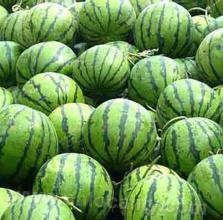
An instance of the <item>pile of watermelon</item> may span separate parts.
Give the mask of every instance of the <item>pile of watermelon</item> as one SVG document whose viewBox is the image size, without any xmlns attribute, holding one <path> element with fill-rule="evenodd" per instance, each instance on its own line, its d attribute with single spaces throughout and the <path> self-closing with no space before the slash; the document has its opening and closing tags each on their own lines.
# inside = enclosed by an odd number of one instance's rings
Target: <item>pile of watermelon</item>
<svg viewBox="0 0 223 220">
<path fill-rule="evenodd" d="M 84 1 L 70 0 L 0 0 L 0 220 L 7 220 L 203 220 L 223 220 L 223 0 L 88 0 Z"/>
</svg>

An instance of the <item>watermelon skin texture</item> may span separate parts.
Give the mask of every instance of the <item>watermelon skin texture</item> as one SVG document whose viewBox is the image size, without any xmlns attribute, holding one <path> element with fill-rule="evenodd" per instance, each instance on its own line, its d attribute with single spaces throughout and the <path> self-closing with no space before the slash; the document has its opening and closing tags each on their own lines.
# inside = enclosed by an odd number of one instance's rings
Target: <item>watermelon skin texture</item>
<svg viewBox="0 0 223 220">
<path fill-rule="evenodd" d="M 25 185 L 30 183 L 35 174 L 45 161 L 58 153 L 58 141 L 54 127 L 46 115 L 40 112 L 23 105 L 12 104 L 1 109 L 0 114 L 0 121 L 1 125 L 0 136 L 0 165 L 3 169 L 0 169 L 0 185 L 6 184 L 13 185 L 23 184 Z"/>
<path fill-rule="evenodd" d="M 51 220 L 59 219 L 68 220 L 75 220 L 75 218 L 70 209 L 69 206 L 59 199 L 49 195 L 32 195 L 23 198 L 10 205 L 8 209 L 5 212 L 2 217 L 2 220 L 9 220 L 13 218 L 17 219 L 18 220 L 30 219 L 35 220 L 42 220 L 46 219 Z"/>
<path fill-rule="evenodd" d="M 74 80 L 65 75 L 57 73 L 51 72 L 46 73 L 41 73 L 34 76 L 28 81 L 25 84 L 22 88 L 21 93 L 19 97 L 19 103 L 33 108 L 37 110 L 41 111 L 46 114 L 49 115 L 54 109 L 63 104 L 77 102 L 84 102 L 84 97 L 81 90 Z"/>
<path fill-rule="evenodd" d="M 219 155 L 213 155 L 201 161 L 194 169 L 190 174 L 188 178 L 188 181 L 193 187 L 197 192 L 204 204 L 204 208 L 206 209 L 206 214 L 208 217 L 208 219 L 222 219 L 223 211 L 223 202 L 222 204 L 223 196 L 223 179 L 221 173 L 222 175 L 223 163 L 223 158 L 222 154 L 217 154 Z"/>
<path fill-rule="evenodd" d="M 0 60 L 0 86 L 7 87 L 5 88 L 12 86 L 16 84 L 16 79 L 15 74 L 16 68 L 16 64 L 19 57 L 22 52 L 22 49 L 20 45 L 14 42 L 6 41 L 0 41 L 0 49 L 1 53 Z"/>
<path fill-rule="evenodd" d="M 210 0 L 209 7 L 210 5 L 210 12 L 211 16 L 215 17 L 216 18 L 223 15 L 223 1 L 221 0 Z"/>
<path fill-rule="evenodd" d="M 137 47 L 141 50 L 158 49 L 157 53 L 166 55 L 173 58 L 180 57 L 184 57 L 185 52 L 191 44 L 193 39 L 193 23 L 192 18 L 188 11 L 181 6 L 173 2 L 164 1 L 156 4 L 153 4 L 141 12 L 136 21 L 134 31 L 134 40 Z"/>
<path fill-rule="evenodd" d="M 193 117 L 195 118 L 189 118 L 178 121 L 166 129 L 161 137 L 161 141 L 160 145 L 163 163 L 168 167 L 173 169 L 180 174 L 187 177 L 194 167 L 203 159 L 209 156 L 210 152 L 215 153 L 222 149 L 223 143 L 223 130 L 220 125 L 215 122 L 205 118 Z"/>
<path fill-rule="evenodd" d="M 24 51 L 19 58 L 16 67 L 16 75 L 17 83 L 21 86 L 33 76 L 39 73 L 48 72 L 56 72 L 71 76 L 73 72 L 73 66 L 76 56 L 74 52 L 67 46 L 59 42 L 53 41 L 45 42 L 34 45 Z"/>
<path fill-rule="evenodd" d="M 2 87 L 0 87 L 0 108 L 1 108 L 8 105 L 13 104 L 14 100 L 11 92 L 8 90 Z"/>
<path fill-rule="evenodd" d="M 80 24 L 80 35 L 84 42 L 88 42 L 91 44 L 97 44 L 106 43 L 112 41 L 123 40 L 127 40 L 130 36 L 136 17 L 134 9 L 129 1 L 130 0 L 121 0 L 123 1 L 111 0 L 104 1 L 98 0 L 87 0 L 81 10 L 79 18 Z"/>
<path fill-rule="evenodd" d="M 191 79 L 182 79 L 177 81 L 176 81 L 166 87 L 159 97 L 157 106 L 156 111 L 157 109 L 157 119 L 159 127 L 163 127 L 170 120 L 180 116 L 193 117 L 203 117 L 208 118 L 212 120 L 217 121 L 220 113 L 221 105 L 220 97 L 218 95 L 214 90 L 207 85 L 199 81 Z"/>
<path fill-rule="evenodd" d="M 112 205 L 113 197 L 113 188 L 111 180 L 106 170 L 95 160 L 83 154 L 68 153 L 64 154 L 61 154 L 54 157 L 42 166 L 38 173 L 34 182 L 33 193 L 43 193 L 48 194 L 68 197 L 72 203 L 82 211 L 82 213 L 76 211 L 75 215 L 77 220 L 105 220 L 108 213 Z"/>
<path fill-rule="evenodd" d="M 22 197 L 24 196 L 19 193 L 10 189 L 4 188 L 0 188 L 0 198 L 1 202 L 0 207 L 0 218 L 1 218 L 6 209 L 14 202 L 22 198 L 24 198 Z"/>
<path fill-rule="evenodd" d="M 157 132 L 155 124 L 155 119 L 152 113 L 139 104 L 129 100 L 123 99 L 113 99 L 105 102 L 96 108 L 96 109 L 91 115 L 85 127 L 84 134 L 84 139 L 87 153 L 96 159 L 111 171 L 120 172 L 128 170 L 133 166 L 137 166 L 149 161 L 153 154 L 156 143 L 157 136 Z"/>
<path fill-rule="evenodd" d="M 143 180 L 137 184 L 130 194 L 127 204 L 127 208 L 125 214 L 125 220 L 130 220 L 143 219 L 147 220 L 151 219 L 158 220 L 183 220 L 187 219 L 194 220 L 203 220 L 201 202 L 197 194 L 190 184 L 184 180 L 179 178 L 172 175 L 156 175 L 147 180 Z"/>
<path fill-rule="evenodd" d="M 9 93 L 10 91 L 13 98 L 13 103 L 10 104 L 19 104 L 19 98 L 21 90 L 18 86 L 13 86 L 11 87 L 8 88 Z"/>
<path fill-rule="evenodd" d="M 49 117 L 54 126 L 56 130 L 59 141 L 59 149 L 60 153 L 73 152 L 77 153 L 83 151 L 84 146 L 83 137 L 83 132 L 84 126 L 87 122 L 91 114 L 94 110 L 95 109 L 91 106 L 85 104 L 79 103 L 70 103 L 57 107 L 49 116 Z"/>
<path fill-rule="evenodd" d="M 0 28 L 2 24 L 9 14 L 7 10 L 3 7 L 0 5 Z"/>
</svg>

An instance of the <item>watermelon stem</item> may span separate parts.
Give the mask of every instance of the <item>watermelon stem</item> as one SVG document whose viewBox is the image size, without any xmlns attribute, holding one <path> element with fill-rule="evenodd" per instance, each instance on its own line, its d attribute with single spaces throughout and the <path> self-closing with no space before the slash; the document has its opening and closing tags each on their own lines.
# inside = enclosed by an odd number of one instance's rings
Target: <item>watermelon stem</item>
<svg viewBox="0 0 223 220">
<path fill-rule="evenodd" d="M 189 12 L 196 11 L 200 11 L 205 13 L 205 16 L 208 16 L 208 9 L 206 9 L 208 8 L 204 9 L 200 7 L 194 7 L 188 10 Z"/>
<path fill-rule="evenodd" d="M 23 0 L 20 0 L 20 2 L 12 6 L 12 11 L 15 12 L 20 11 L 25 9 L 23 7 L 22 9 Z M 29 7 L 25 8 L 28 9 L 28 8 Z"/>
</svg>

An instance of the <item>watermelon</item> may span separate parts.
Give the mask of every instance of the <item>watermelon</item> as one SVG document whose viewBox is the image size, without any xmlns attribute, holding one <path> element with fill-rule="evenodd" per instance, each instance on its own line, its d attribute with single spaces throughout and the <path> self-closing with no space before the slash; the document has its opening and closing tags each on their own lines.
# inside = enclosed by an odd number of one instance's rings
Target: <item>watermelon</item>
<svg viewBox="0 0 223 220">
<path fill-rule="evenodd" d="M 174 82 L 166 87 L 159 97 L 157 107 L 157 119 L 159 127 L 163 127 L 168 121 L 176 117 L 182 116 L 191 117 L 203 117 L 208 118 L 213 120 L 217 120 L 220 114 L 221 102 L 219 97 L 217 93 L 211 88 L 207 85 L 203 83 L 196 80 L 190 79 L 184 79 Z"/>
<path fill-rule="evenodd" d="M 205 9 L 207 5 L 207 0 L 173 0 L 184 7 L 189 10 L 190 9 L 197 7 L 203 8 Z"/>
<path fill-rule="evenodd" d="M 75 214 L 77 220 L 102 220 L 106 219 L 106 217 L 111 207 L 113 198 L 113 188 L 111 180 L 106 170 L 95 160 L 83 154 L 69 153 L 61 154 L 54 157 L 42 166 L 38 173 L 34 182 L 33 191 L 35 193 L 42 193 L 55 195 L 59 196 L 66 197 L 79 209 L 82 211 Z"/>
<path fill-rule="evenodd" d="M 24 27 L 24 40 L 27 48 L 28 47 L 38 43 L 48 41 L 58 41 L 65 44 L 72 45 L 74 36 L 76 34 L 78 26 L 78 22 L 71 13 L 68 9 L 56 3 L 50 3 L 42 3 L 37 5 L 30 9 L 26 17 L 23 22 L 22 26 Z"/>
<path fill-rule="evenodd" d="M 210 12 L 211 16 L 215 17 L 219 17 L 219 16 L 223 15 L 223 0 L 210 0 L 209 3 L 210 8 Z"/>
<path fill-rule="evenodd" d="M 21 184 L 26 185 L 30 183 L 35 174 L 45 161 L 58 153 L 58 139 L 54 128 L 47 116 L 40 112 L 32 109 L 26 106 L 16 104 L 12 104 L 1 109 L 0 114 L 0 122 L 1 126 L 0 135 L 1 139 L 0 140 L 0 185 L 5 184 L 16 185 Z"/>
<path fill-rule="evenodd" d="M 80 25 L 80 31 L 81 39 L 92 44 L 106 43 L 107 42 L 121 40 L 127 40 L 130 36 L 133 27 L 135 22 L 136 17 L 134 9 L 129 1 L 130 0 L 109 0 L 105 1 L 97 0 L 86 0 L 85 5 L 81 8 L 79 17 Z"/>
<path fill-rule="evenodd" d="M 68 7 L 68 8 L 73 15 L 76 16 L 77 16 L 78 20 L 79 18 L 80 12 L 85 3 L 83 2 L 77 2 L 73 4 Z"/>
<path fill-rule="evenodd" d="M 166 167 L 156 164 L 153 165 L 151 164 L 147 165 L 145 165 L 137 168 L 135 169 L 127 175 L 124 178 L 121 183 L 119 191 L 119 207 L 123 215 L 124 215 L 124 211 L 125 211 L 128 198 L 131 192 L 134 188 L 141 180 L 148 179 L 154 176 L 155 175 L 173 175 L 178 176 L 174 171 Z"/>
<path fill-rule="evenodd" d="M 174 176 L 175 175 L 155 175 L 147 180 L 143 180 L 137 184 L 130 194 L 127 204 L 127 208 L 125 214 L 125 220 L 151 219 L 162 220 L 182 220 L 186 219 L 195 220 L 203 220 L 202 211 L 202 206 L 199 198 L 197 194 L 190 184 L 184 180 Z"/>
<path fill-rule="evenodd" d="M 121 99 L 113 99 L 105 102 L 100 105 L 96 109 L 91 115 L 85 127 L 84 133 L 84 137 L 87 153 L 104 165 L 110 170 L 116 172 L 121 172 L 129 170 L 132 167 L 140 165 L 150 161 L 151 157 L 152 157 L 157 140 L 157 133 L 153 113 L 147 110 L 139 104 L 132 101 L 119 98 Z"/>
<path fill-rule="evenodd" d="M 218 94 L 220 98 L 222 104 L 220 112 L 219 118 L 217 122 L 222 126 L 223 126 L 223 85 L 221 85 L 217 87 L 216 86 L 215 90 Z"/>
<path fill-rule="evenodd" d="M 13 98 L 12 93 L 8 90 L 2 87 L 0 87 L 0 108 L 4 107 L 5 106 L 9 105 L 13 103 Z"/>
<path fill-rule="evenodd" d="M 84 102 L 84 97 L 81 90 L 74 80 L 65 75 L 53 72 L 47 72 L 45 73 L 41 73 L 34 76 L 28 81 L 24 85 L 21 90 L 19 98 L 19 103 L 26 105 L 42 112 L 48 115 L 55 109 L 59 106 L 63 104 L 77 102 Z"/>
<path fill-rule="evenodd" d="M 2 24 L 3 23 L 9 14 L 8 13 L 8 12 L 5 8 L 0 5 L 0 29 Z"/>
<path fill-rule="evenodd" d="M 117 48 L 113 46 L 107 45 L 97 45 L 87 50 L 79 56 L 79 57 L 74 63 L 74 72 L 73 77 L 83 90 L 86 95 L 94 98 L 99 99 L 106 100 L 107 98 L 111 98 L 115 97 L 124 91 L 130 71 L 130 66 L 126 55 Z"/>
<path fill-rule="evenodd" d="M 31 195 L 19 200 L 18 200 L 10 205 L 9 207 L 4 213 L 2 217 L 2 220 L 18 219 L 23 219 L 23 220 L 27 219 L 38 220 L 46 220 L 44 219 L 52 220 L 56 219 L 71 220 L 75 220 L 75 218 L 70 209 L 68 205 L 59 199 L 49 195 Z"/>
<path fill-rule="evenodd" d="M 218 154 L 220 155 L 213 155 L 201 161 L 194 169 L 190 174 L 188 180 L 189 182 L 194 188 L 196 190 L 202 201 L 204 206 L 204 210 L 206 210 L 206 215 L 209 217 L 206 219 L 222 219 L 223 213 L 223 178 L 222 174 L 223 166 L 223 154 Z"/>
<path fill-rule="evenodd" d="M 204 40 L 205 36 L 206 36 L 212 32 L 218 29 L 223 28 L 223 16 L 221 16 L 215 19 L 210 22 L 209 23 L 207 27 L 205 28 L 203 38 Z"/>
<path fill-rule="evenodd" d="M 141 50 L 158 49 L 158 53 L 166 55 L 170 57 L 184 57 L 185 49 L 186 51 L 192 42 L 193 38 L 193 23 L 192 18 L 188 11 L 181 6 L 173 2 L 164 1 L 159 3 L 153 4 L 141 12 L 136 21 L 135 25 L 134 34 L 134 38 L 136 46 Z"/>
<path fill-rule="evenodd" d="M 17 84 L 21 85 L 25 84 L 31 77 L 39 73 L 48 72 L 56 72 L 71 76 L 73 72 L 73 67 L 74 61 L 76 57 L 75 53 L 67 46 L 59 42 L 53 41 L 49 41 L 51 42 L 46 42 L 37 44 L 25 50 L 21 55 L 18 60 L 16 67 L 16 74 Z"/>
<path fill-rule="evenodd" d="M 21 194 L 10 189 L 4 188 L 0 188 L 0 220 L 2 216 L 5 211 L 11 204 L 17 200 L 21 199 L 22 198 L 24 197 Z"/>
<path fill-rule="evenodd" d="M 1 53 L 0 60 L 0 86 L 7 87 L 8 87 L 12 86 L 16 84 L 16 78 L 15 74 L 16 68 L 16 64 L 19 57 L 22 52 L 22 49 L 20 45 L 14 42 L 6 41 L 0 41 L 0 49 Z"/>
<path fill-rule="evenodd" d="M 21 90 L 18 86 L 11 86 L 13 87 L 9 87 L 8 90 L 8 91 L 12 93 L 11 94 L 13 98 L 13 104 L 19 104 L 19 98 Z"/>
<path fill-rule="evenodd" d="M 57 107 L 49 116 L 49 117 L 53 124 L 56 130 L 59 141 L 59 150 L 61 153 L 70 152 L 81 152 L 83 148 L 83 128 L 94 109 L 93 107 L 85 104 L 77 103 L 70 103 Z"/>
<path fill-rule="evenodd" d="M 134 66 L 132 70 L 129 78 L 128 93 L 129 98 L 141 104 L 146 106 L 148 105 L 156 109 L 157 102 L 159 97 L 161 93 L 167 85 L 179 79 L 184 77 L 186 74 L 185 70 L 180 71 L 178 63 L 174 60 L 165 56 L 157 55 L 158 56 L 153 56 L 141 60 Z"/>
<path fill-rule="evenodd" d="M 223 47 L 223 37 L 222 39 L 223 32 L 223 28 L 221 28 L 207 35 L 200 45 L 197 52 L 196 57 L 196 61 L 198 65 L 198 66 L 203 73 L 202 76 L 205 82 L 211 85 L 211 86 L 215 86 L 220 85 L 223 81 L 223 75 L 222 71 L 223 65 L 222 61 L 223 51 L 221 48 Z"/>
<path fill-rule="evenodd" d="M 162 135 L 161 144 L 160 149 L 161 147 L 162 158 L 165 165 L 173 169 L 183 176 L 188 176 L 194 167 L 203 159 L 209 156 L 210 152 L 217 153 L 223 146 L 223 130 L 220 125 L 210 119 L 195 117 L 193 118 L 189 118 L 178 121 L 170 126 L 165 131 Z"/>
</svg>

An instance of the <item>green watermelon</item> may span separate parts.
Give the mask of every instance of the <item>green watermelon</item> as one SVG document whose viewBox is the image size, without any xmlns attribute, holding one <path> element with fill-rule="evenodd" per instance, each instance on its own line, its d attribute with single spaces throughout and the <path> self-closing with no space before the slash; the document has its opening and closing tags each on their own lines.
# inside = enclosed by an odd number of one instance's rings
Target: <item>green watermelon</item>
<svg viewBox="0 0 223 220">
<path fill-rule="evenodd" d="M 134 66 L 132 70 L 129 78 L 128 93 L 129 98 L 141 104 L 146 106 L 148 105 L 156 109 L 157 102 L 160 95 L 167 85 L 179 79 L 184 77 L 186 74 L 185 70 L 180 71 L 178 63 L 174 60 L 170 58 L 159 55 L 157 56 L 153 56 L 141 60 Z"/>
<path fill-rule="evenodd" d="M 178 121 L 170 126 L 165 131 L 162 135 L 161 140 L 160 146 L 162 155 L 162 159 L 165 165 L 173 169 L 180 174 L 187 177 L 194 167 L 203 159 L 209 156 L 210 152 L 217 153 L 223 146 L 223 130 L 220 125 L 215 122 L 205 118 L 193 117 L 195 118 L 189 118 Z"/>
<path fill-rule="evenodd" d="M 20 45 L 14 42 L 6 41 L 0 41 L 0 49 L 1 53 L 0 60 L 0 86 L 7 87 L 8 87 L 12 86 L 16 84 L 16 74 L 15 76 L 16 68 L 16 64 L 19 57 L 22 52 L 22 49 Z"/>
<path fill-rule="evenodd" d="M 78 20 L 79 18 L 80 12 L 85 3 L 86 2 L 77 2 L 73 4 L 68 7 L 68 8 L 73 15 L 76 16 L 77 16 Z"/>
<path fill-rule="evenodd" d="M 204 206 L 204 210 L 206 210 L 206 215 L 209 217 L 206 219 L 216 219 L 221 220 L 223 215 L 223 178 L 222 174 L 223 166 L 223 154 L 218 154 L 220 155 L 213 155 L 201 161 L 194 169 L 189 176 L 188 180 L 189 182 L 197 192 L 200 197 L 202 201 Z"/>
<path fill-rule="evenodd" d="M 176 117 L 182 116 L 191 117 L 203 117 L 208 118 L 213 120 L 217 120 L 220 114 L 221 102 L 219 97 L 217 93 L 211 88 L 207 85 L 203 83 L 196 80 L 190 79 L 184 79 L 174 82 L 166 87 L 159 97 L 157 107 L 157 119 L 159 127 L 163 127 L 168 121 Z"/>
<path fill-rule="evenodd" d="M 178 176 L 174 171 L 166 167 L 156 164 L 153 165 L 149 164 L 150 165 L 145 165 L 137 168 L 135 169 L 126 176 L 123 179 L 120 186 L 119 193 L 119 207 L 123 215 L 124 215 L 124 211 L 125 211 L 128 198 L 131 192 L 134 188 L 141 180 L 148 179 L 154 176 L 155 175 L 173 175 Z"/>
<path fill-rule="evenodd" d="M 166 55 L 170 57 L 182 57 L 192 42 L 193 38 L 193 23 L 192 18 L 188 11 L 181 6 L 173 2 L 164 1 L 159 3 L 153 4 L 141 12 L 135 24 L 134 34 L 134 38 L 136 46 L 141 50 L 158 49 L 158 53 Z"/>
<path fill-rule="evenodd" d="M 218 94 L 220 98 L 222 104 L 220 113 L 219 118 L 217 122 L 222 126 L 223 126 L 223 85 L 221 85 L 217 87 L 216 86 L 215 90 Z"/>
<path fill-rule="evenodd" d="M 9 87 L 8 90 L 9 91 L 11 92 L 13 99 L 13 104 L 19 104 L 19 98 L 21 90 L 18 86 L 11 86 L 13 87 Z"/>
<path fill-rule="evenodd" d="M 190 9 L 197 7 L 203 8 L 205 9 L 207 5 L 207 0 L 173 0 L 184 7 L 189 10 Z"/>
<path fill-rule="evenodd" d="M 2 87 L 0 87 L 0 108 L 1 108 L 8 105 L 13 104 L 13 100 L 14 102 L 13 98 L 12 93 L 8 90 Z"/>
<path fill-rule="evenodd" d="M 136 17 L 134 9 L 129 1 L 130 0 L 124 0 L 120 1 L 114 0 L 109 0 L 105 1 L 99 0 L 86 0 L 85 4 L 80 11 L 79 22 L 80 20 L 80 31 L 81 39 L 92 44 L 106 43 L 107 42 L 121 40 L 127 40 L 130 36 Z"/>
<path fill-rule="evenodd" d="M 54 128 L 47 116 L 40 112 L 23 105 L 12 104 L 1 109 L 0 114 L 0 122 L 1 126 L 0 133 L 0 172 L 0 183 L 5 184 L 16 185 L 21 184 L 25 185 L 30 184 L 33 177 L 43 163 L 53 156 L 57 154 L 58 150 L 58 139 Z"/>
<path fill-rule="evenodd" d="M 70 209 L 68 205 L 59 199 L 49 195 L 31 195 L 19 200 L 18 200 L 10 205 L 9 207 L 4 213 L 2 217 L 2 220 L 20 219 L 26 220 L 30 219 L 35 220 L 54 220 L 58 219 L 63 220 L 75 220 L 75 218 Z"/>
<path fill-rule="evenodd" d="M 124 99 L 112 99 L 101 104 L 91 115 L 85 127 L 84 137 L 87 153 L 104 165 L 111 171 L 120 172 L 128 170 L 133 166 L 144 164 L 150 160 L 154 152 L 154 150 L 157 140 L 157 133 L 153 114 L 137 103 Z"/>
<path fill-rule="evenodd" d="M 0 27 L 1 29 L 2 24 L 8 16 L 9 14 L 7 10 L 3 7 L 0 5 Z"/>
<path fill-rule="evenodd" d="M 48 115 L 55 109 L 59 106 L 67 103 L 80 102 L 84 102 L 84 97 L 81 90 L 74 80 L 65 75 L 53 72 L 48 72 L 44 73 L 41 73 L 34 76 L 28 81 L 24 85 L 21 90 L 21 94 L 19 98 L 19 103 L 26 105 L 42 112 Z"/>
<path fill-rule="evenodd" d="M 111 207 L 113 198 L 113 188 L 111 180 L 106 170 L 95 160 L 83 154 L 68 153 L 66 154 L 61 154 L 54 157 L 42 166 L 38 173 L 34 182 L 33 193 L 42 193 L 55 195 L 59 196 L 66 197 L 79 209 L 82 211 L 75 214 L 77 220 L 102 220 L 106 219 L 106 217 Z"/>
<path fill-rule="evenodd" d="M 59 141 L 59 150 L 61 153 L 72 152 L 81 152 L 83 149 L 84 144 L 83 141 L 83 128 L 94 109 L 93 107 L 85 104 L 77 103 L 70 103 L 57 107 L 49 116 L 49 117 L 53 124 L 56 130 Z"/>
<path fill-rule="evenodd" d="M 130 194 L 127 204 L 127 208 L 125 214 L 125 220 L 135 220 L 142 219 L 147 220 L 151 219 L 158 220 L 184 220 L 188 219 L 193 220 L 203 220 L 202 211 L 202 206 L 199 198 L 197 194 L 190 184 L 184 180 L 174 176 L 175 175 L 155 175 L 147 180 L 143 180 L 137 184 Z"/>
<path fill-rule="evenodd" d="M 92 97 L 96 99 L 102 99 L 102 100 L 115 97 L 124 91 L 130 71 L 130 66 L 126 55 L 117 48 L 113 46 L 107 45 L 97 45 L 87 50 L 79 56 L 79 57 L 74 63 L 74 72 L 73 77 L 83 90 L 86 95 Z"/>
<path fill-rule="evenodd" d="M 223 16 L 221 16 L 217 18 L 212 20 L 205 29 L 203 35 L 203 39 L 209 34 L 214 31 L 218 29 L 223 28 Z"/>
<path fill-rule="evenodd" d="M 0 219 L 3 219 L 1 218 L 6 209 L 14 202 L 24 197 L 19 193 L 9 189 L 5 188 L 0 188 Z"/>
<path fill-rule="evenodd" d="M 210 12 L 211 16 L 215 17 L 219 17 L 219 16 L 223 15 L 223 0 L 209 0 Z"/>
<path fill-rule="evenodd" d="M 16 67 L 17 74 L 16 75 L 17 83 L 22 86 L 27 81 L 36 74 L 46 72 L 56 72 L 68 75 L 68 76 L 72 75 L 73 71 L 73 66 L 76 56 L 72 50 L 67 46 L 59 42 L 53 41 L 49 41 L 51 42 L 46 42 L 37 44 L 25 50 L 21 55 L 18 60 Z"/>
<path fill-rule="evenodd" d="M 223 32 L 223 28 L 221 28 L 207 35 L 200 45 L 197 52 L 196 57 L 196 61 L 198 65 L 198 66 L 202 72 L 202 77 L 204 81 L 212 86 L 216 86 L 221 84 L 222 82 L 223 84 L 223 71 L 222 73 L 223 65 L 222 59 L 223 53 L 222 47 L 223 43 L 223 37 L 222 39 Z"/>
</svg>

